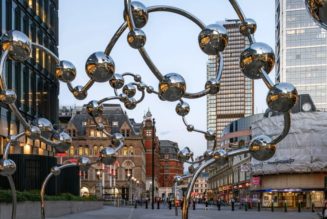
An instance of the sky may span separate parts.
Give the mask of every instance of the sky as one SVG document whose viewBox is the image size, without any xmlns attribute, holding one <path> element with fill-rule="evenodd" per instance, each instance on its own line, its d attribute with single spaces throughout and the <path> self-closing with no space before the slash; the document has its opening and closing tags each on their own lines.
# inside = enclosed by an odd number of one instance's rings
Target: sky
<svg viewBox="0 0 327 219">
<path fill-rule="evenodd" d="M 123 14 L 124 0 L 68 0 L 59 2 L 59 56 L 61 60 L 69 60 L 77 67 L 77 78 L 72 82 L 73 86 L 85 84 L 89 79 L 85 72 L 85 62 L 92 53 L 104 50 L 109 41 L 123 21 Z M 146 33 L 147 39 L 145 47 L 153 61 L 163 74 L 174 72 L 181 74 L 187 82 L 187 92 L 196 92 L 204 89 L 206 78 L 206 65 L 208 56 L 201 51 L 198 44 L 199 27 L 183 17 L 171 13 L 161 12 L 159 13 L 151 13 L 147 24 L 142 30 Z M 187 146 L 197 155 L 202 155 L 206 148 L 206 141 L 202 134 L 188 132 L 182 121 L 182 118 L 175 113 L 176 102 L 161 101 L 156 95 L 147 94 L 144 101 L 133 110 L 126 110 L 129 117 L 141 122 L 145 113 L 150 110 L 156 120 L 157 132 L 161 140 L 171 140 L 177 142 L 180 148 Z M 236 19 L 237 16 L 228 0 L 203 0 L 199 1 L 191 0 L 144 0 L 140 1 L 147 6 L 160 5 L 168 5 L 181 8 L 193 14 L 207 25 L 227 19 Z M 255 19 L 258 27 L 255 36 L 257 42 L 265 42 L 273 48 L 275 47 L 275 0 L 238 0 L 247 18 Z M 115 63 L 117 73 L 131 72 L 142 75 L 143 82 L 157 89 L 159 83 L 147 66 L 138 52 L 127 44 L 127 31 L 119 40 L 110 55 Z M 68 90 L 66 85 L 61 82 L 60 87 L 60 106 L 80 106 L 92 100 L 97 100 L 114 95 L 113 90 L 108 83 L 96 83 L 88 92 L 88 96 L 84 101 L 76 100 Z M 198 129 L 206 130 L 206 97 L 195 100 L 185 100 L 191 105 L 191 110 L 187 117 L 187 121 Z M 255 81 L 255 113 L 262 113 L 266 108 L 265 98 L 268 91 L 262 81 Z M 269 75 L 274 81 L 274 72 Z M 120 103 L 115 101 L 107 103 Z"/>
</svg>

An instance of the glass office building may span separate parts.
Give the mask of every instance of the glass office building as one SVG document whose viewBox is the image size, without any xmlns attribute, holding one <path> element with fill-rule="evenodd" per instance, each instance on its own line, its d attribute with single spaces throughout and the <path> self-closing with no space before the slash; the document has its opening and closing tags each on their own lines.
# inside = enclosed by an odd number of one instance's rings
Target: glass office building
<svg viewBox="0 0 327 219">
<path fill-rule="evenodd" d="M 239 33 L 239 27 L 240 24 L 239 20 L 226 20 L 223 24 L 228 31 L 229 41 L 228 45 L 223 53 L 224 57 L 224 69 L 221 82 L 220 91 L 217 95 L 209 95 L 207 98 L 207 127 L 216 131 L 219 144 L 222 132 L 226 125 L 233 121 L 246 116 L 252 115 L 254 110 L 254 85 L 253 81 L 245 77 L 244 76 L 240 69 L 239 62 L 241 52 L 243 51 L 248 43 L 245 37 Z M 217 61 L 215 56 L 210 56 L 207 65 L 207 79 L 215 78 L 218 66 L 217 65 Z M 208 149 L 212 147 L 212 145 L 208 145 Z"/>
<path fill-rule="evenodd" d="M 58 123 L 58 105 L 59 83 L 54 76 L 56 61 L 40 49 L 33 49 L 33 53 L 31 54 L 31 58 L 23 63 L 19 63 L 10 61 L 6 62 L 5 70 L 8 87 L 15 90 L 17 94 L 17 99 L 16 104 L 22 113 L 28 120 L 32 120 L 37 117 L 44 117 L 50 120 L 54 124 Z M 57 55 L 58 51 L 58 0 L 2 0 L 0 4 L 0 25 L 1 35 L 10 30 L 18 30 L 24 32 L 32 41 L 45 46 Z M 5 104 L 0 103 L 0 137 L 0 154 L 2 154 L 6 136 L 23 131 L 23 127 L 9 110 Z M 28 138 L 17 147 L 12 147 L 10 152 L 17 154 L 28 154 L 53 155 L 52 148 L 38 141 L 32 141 Z"/>
<path fill-rule="evenodd" d="M 294 84 L 297 88 L 300 94 L 310 94 L 318 110 L 327 110 L 327 46 L 326 31 L 316 25 L 305 9 L 305 5 L 304 0 L 276 0 L 276 81 L 287 82 Z"/>
</svg>

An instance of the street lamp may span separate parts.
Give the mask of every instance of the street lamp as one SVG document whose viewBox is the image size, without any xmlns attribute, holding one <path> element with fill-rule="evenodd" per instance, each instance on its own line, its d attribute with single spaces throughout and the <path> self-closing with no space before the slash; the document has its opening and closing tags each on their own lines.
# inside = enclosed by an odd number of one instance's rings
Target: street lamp
<svg viewBox="0 0 327 219">
<path fill-rule="evenodd" d="M 152 186 L 152 209 L 154 209 L 154 172 L 155 174 L 154 167 L 154 159 L 155 143 L 155 120 L 153 117 L 152 133 L 152 184 L 151 182 Z"/>
</svg>

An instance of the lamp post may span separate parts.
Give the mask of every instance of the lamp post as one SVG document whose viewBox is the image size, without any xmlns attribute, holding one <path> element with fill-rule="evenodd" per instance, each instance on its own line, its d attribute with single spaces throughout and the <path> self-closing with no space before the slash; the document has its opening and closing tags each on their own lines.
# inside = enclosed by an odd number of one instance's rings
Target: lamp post
<svg viewBox="0 0 327 219">
<path fill-rule="evenodd" d="M 101 181 L 101 172 L 102 172 L 99 168 L 96 172 L 97 177 L 98 181 L 99 195 L 98 197 L 100 198 L 102 195 L 101 188 L 102 190 L 101 186 L 102 188 Z"/>
<path fill-rule="evenodd" d="M 155 144 L 155 120 L 153 117 L 152 133 L 152 209 L 154 209 L 154 184 L 155 186 L 154 181 L 154 172 L 155 174 L 154 167 L 154 160 Z"/>
</svg>

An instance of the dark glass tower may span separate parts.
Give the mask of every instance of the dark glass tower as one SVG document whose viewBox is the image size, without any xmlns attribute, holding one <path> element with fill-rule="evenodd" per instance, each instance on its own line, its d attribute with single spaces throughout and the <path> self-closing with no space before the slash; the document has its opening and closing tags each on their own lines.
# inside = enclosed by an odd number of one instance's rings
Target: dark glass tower
<svg viewBox="0 0 327 219">
<path fill-rule="evenodd" d="M 54 59 L 53 59 L 43 51 L 38 49 L 33 49 L 30 60 L 20 63 L 9 61 L 6 62 L 5 72 L 9 89 L 15 89 L 17 96 L 16 105 L 28 120 L 32 120 L 37 117 L 44 117 L 50 120 L 54 124 L 58 123 L 58 105 L 59 83 L 55 77 L 54 73 L 56 64 Z M 10 30 L 18 30 L 24 32 L 32 41 L 45 46 L 58 55 L 58 0 L 2 0 L 0 4 L 0 25 L 1 35 Z M 0 112 L 1 116 L 0 121 L 0 154 L 2 154 L 6 136 L 23 131 L 23 127 L 19 123 L 12 113 L 9 112 L 6 105 L 0 103 Z M 9 151 L 13 154 L 26 154 L 53 155 L 52 148 L 38 141 L 32 141 L 28 138 L 19 145 Z"/>
</svg>

